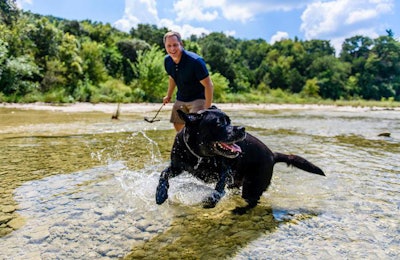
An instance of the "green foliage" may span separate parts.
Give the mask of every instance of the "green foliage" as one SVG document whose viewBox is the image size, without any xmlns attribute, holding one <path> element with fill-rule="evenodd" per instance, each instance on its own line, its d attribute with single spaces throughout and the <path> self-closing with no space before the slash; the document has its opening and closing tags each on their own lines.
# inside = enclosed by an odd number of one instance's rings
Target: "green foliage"
<svg viewBox="0 0 400 260">
<path fill-rule="evenodd" d="M 210 76 L 214 86 L 214 101 L 217 102 L 226 102 L 226 97 L 225 95 L 228 90 L 228 86 L 229 82 L 226 78 L 219 73 L 215 73 Z"/>
<path fill-rule="evenodd" d="M 96 42 L 89 41 L 87 42 L 83 42 L 81 46 L 80 54 L 79 54 L 83 61 L 82 66 L 82 72 L 87 80 L 90 80 L 91 84 L 97 85 L 103 82 L 107 79 L 107 71 L 103 62 L 103 54 L 104 46 Z"/>
<path fill-rule="evenodd" d="M 231 89 L 234 91 L 236 90 L 235 80 L 235 72 L 233 64 L 231 59 L 232 57 L 231 51 L 226 46 L 230 44 L 235 45 L 232 41 L 232 38 L 230 38 L 221 33 L 212 33 L 204 38 L 199 42 L 202 47 L 202 55 L 210 67 L 212 71 L 219 73 L 229 80 Z"/>
<path fill-rule="evenodd" d="M 13 23 L 13 21 L 17 19 L 18 11 L 17 5 L 16 4 L 16 0 L 1 0 L 0 3 L 0 22 L 4 22 L 4 23 L 9 25 Z"/>
<path fill-rule="evenodd" d="M 43 18 L 35 20 L 32 26 L 28 32 L 28 37 L 32 42 L 33 46 L 31 48 L 34 54 L 36 62 L 39 64 L 43 64 L 48 57 L 54 57 L 57 53 L 57 47 L 61 40 L 61 32 L 57 29 L 55 25 L 50 22 L 47 18 L 43 17 Z"/>
<path fill-rule="evenodd" d="M 140 39 L 148 43 L 150 46 L 155 45 L 162 49 L 164 48 L 163 37 L 166 32 L 168 32 L 168 29 L 164 27 L 159 29 L 157 26 L 148 24 L 138 24 L 137 28 L 131 28 L 130 33 L 130 35 L 134 38 Z"/>
<path fill-rule="evenodd" d="M 136 94 L 145 93 L 143 97 L 143 101 L 156 102 L 161 102 L 166 90 L 168 82 L 168 78 L 166 73 L 164 69 L 164 59 L 165 55 L 155 44 L 149 50 L 145 51 L 140 51 L 138 54 L 138 62 L 131 66 L 138 76 L 133 85 L 136 90 L 135 91 Z"/>
<path fill-rule="evenodd" d="M 70 94 L 69 96 L 67 92 L 66 94 L 66 90 L 62 88 L 54 88 L 47 92 L 43 95 L 43 100 L 41 101 L 48 103 L 70 103 L 74 101 L 74 100 Z"/>
<path fill-rule="evenodd" d="M 53 17 L 37 15 L 27 12 L 19 12 L 13 0 L 0 1 L 0 101 L 13 102 L 73 102 L 78 101 L 101 102 L 160 102 L 166 90 L 168 78 L 163 67 L 164 52 L 163 36 L 168 29 L 146 24 L 140 24 L 129 33 L 121 32 L 110 25 L 88 20 L 82 21 L 71 21 Z M 357 35 L 344 40 L 339 57 L 335 56 L 335 50 L 329 41 L 316 39 L 307 41 L 300 41 L 296 38 L 282 40 L 271 45 L 262 39 L 250 40 L 235 39 L 222 33 L 214 33 L 198 36 L 193 35 L 184 41 L 186 49 L 201 54 L 209 66 L 210 74 L 214 83 L 214 101 L 219 102 L 322 102 L 322 99 L 339 101 L 367 99 L 388 101 L 400 101 L 400 43 L 393 37 L 394 32 L 387 29 L 387 34 L 373 39 L 361 35 Z"/>
<path fill-rule="evenodd" d="M 300 93 L 302 96 L 309 97 L 319 98 L 319 90 L 318 79 L 316 78 L 312 78 L 314 79 L 308 79 L 301 92 Z"/>
<path fill-rule="evenodd" d="M 123 57 L 122 55 L 118 50 L 116 46 L 115 47 L 111 47 L 103 49 L 103 62 L 109 76 L 113 77 L 118 79 L 123 78 Z"/>
<path fill-rule="evenodd" d="M 9 58 L 5 64 L 2 70 L 0 81 L 0 92 L 11 97 L 13 102 L 17 102 L 19 97 L 24 95 L 38 88 L 38 83 L 34 81 L 35 76 L 39 74 L 39 70 L 37 66 L 29 56 L 25 55 L 26 56 L 20 56 L 16 58 Z"/>
<path fill-rule="evenodd" d="M 310 75 L 319 79 L 318 84 L 320 88 L 320 94 L 322 98 L 331 98 L 335 100 L 347 95 L 345 87 L 347 78 L 350 72 L 350 65 L 346 63 L 341 62 L 336 58 L 332 56 L 324 56 L 314 60 L 310 67 Z"/>
<path fill-rule="evenodd" d="M 122 59 L 122 72 L 125 83 L 129 84 L 137 75 L 136 76 L 133 69 L 132 71 L 132 67 L 131 65 L 132 63 L 136 63 L 138 59 L 138 52 L 150 49 L 150 45 L 145 42 L 146 41 L 136 39 L 130 40 L 132 39 L 126 39 L 120 41 L 116 43 L 116 45 L 123 58 Z"/>
<path fill-rule="evenodd" d="M 89 101 L 94 103 L 103 102 L 118 102 L 125 103 L 133 101 L 132 98 L 132 92 L 131 88 L 119 80 L 111 79 L 110 79 L 105 82 L 101 84 L 100 88 L 97 92 L 92 95 Z"/>
</svg>

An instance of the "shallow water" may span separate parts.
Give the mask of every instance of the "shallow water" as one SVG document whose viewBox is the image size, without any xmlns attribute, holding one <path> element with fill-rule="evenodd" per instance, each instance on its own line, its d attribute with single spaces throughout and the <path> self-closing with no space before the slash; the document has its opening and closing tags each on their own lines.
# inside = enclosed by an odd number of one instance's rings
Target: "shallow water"
<svg viewBox="0 0 400 260">
<path fill-rule="evenodd" d="M 246 126 L 247 130 L 257 136 L 275 151 L 299 154 L 321 167 L 328 176 L 323 177 L 310 174 L 278 164 L 271 185 L 258 206 L 243 216 L 231 215 L 230 210 L 243 203 L 238 193 L 230 190 L 215 209 L 204 209 L 199 205 L 203 197 L 212 191 L 213 187 L 205 185 L 187 175 L 170 180 L 170 197 L 167 203 L 157 207 L 153 199 L 160 171 L 167 165 L 174 134 L 167 119 L 168 112 L 161 112 L 162 121 L 152 124 L 144 123 L 142 114 L 122 114 L 121 120 L 113 121 L 107 113 L 69 113 L 8 109 L 0 111 L 0 244 L 0 259 L 114 259 L 118 258 L 145 259 L 294 259 L 399 259 L 400 245 L 399 215 L 400 211 L 400 112 L 384 110 L 376 111 L 365 109 L 353 110 L 337 109 L 262 111 L 228 111 L 233 123 Z M 377 135 L 384 132 L 391 132 L 390 138 Z"/>
</svg>

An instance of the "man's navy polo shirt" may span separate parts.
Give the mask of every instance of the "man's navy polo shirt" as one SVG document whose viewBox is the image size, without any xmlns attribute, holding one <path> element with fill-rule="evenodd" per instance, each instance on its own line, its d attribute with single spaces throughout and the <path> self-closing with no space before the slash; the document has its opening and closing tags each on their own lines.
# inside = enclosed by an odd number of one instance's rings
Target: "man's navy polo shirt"
<svg viewBox="0 0 400 260">
<path fill-rule="evenodd" d="M 177 95 L 177 100 L 185 102 L 189 102 L 198 99 L 205 99 L 204 86 L 199 82 L 208 76 L 209 76 L 205 61 L 198 55 L 190 51 L 182 50 L 182 56 L 180 61 L 177 65 L 168 54 L 164 60 L 164 64 L 166 72 L 173 78 L 178 88 Z"/>
</svg>

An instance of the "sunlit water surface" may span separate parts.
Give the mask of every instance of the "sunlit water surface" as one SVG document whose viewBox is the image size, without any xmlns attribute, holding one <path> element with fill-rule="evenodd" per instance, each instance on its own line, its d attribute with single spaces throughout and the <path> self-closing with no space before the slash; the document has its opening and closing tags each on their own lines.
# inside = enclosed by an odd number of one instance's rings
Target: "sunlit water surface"
<svg viewBox="0 0 400 260">
<path fill-rule="evenodd" d="M 214 189 L 185 174 L 170 181 L 170 199 L 161 206 L 155 205 L 154 196 L 159 174 L 168 164 L 168 157 L 174 134 L 168 121 L 168 112 L 161 113 L 161 122 L 150 124 L 144 122 L 142 114 L 123 114 L 120 121 L 111 120 L 109 115 L 101 113 L 65 113 L 8 109 L 0 109 L 0 197 L 2 206 L 0 218 L 1 244 L 0 259 L 114 259 L 123 257 L 135 259 L 360 259 L 399 259 L 400 245 L 400 111 L 373 111 L 366 109 L 354 110 L 321 108 L 316 110 L 248 111 L 228 111 L 233 124 L 244 125 L 248 131 L 257 136 L 274 151 L 298 154 L 308 159 L 322 168 L 328 177 L 314 175 L 280 164 L 276 165 L 272 184 L 257 207 L 244 216 L 232 215 L 230 210 L 243 203 L 238 192 L 229 191 L 215 209 L 204 209 L 200 206 L 201 200 Z M 390 131 L 390 137 L 377 136 Z"/>
</svg>

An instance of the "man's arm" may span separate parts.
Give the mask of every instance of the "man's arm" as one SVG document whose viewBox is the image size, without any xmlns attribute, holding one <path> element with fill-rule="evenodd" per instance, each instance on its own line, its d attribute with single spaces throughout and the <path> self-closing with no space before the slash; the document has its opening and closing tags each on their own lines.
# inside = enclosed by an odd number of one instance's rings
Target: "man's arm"
<svg viewBox="0 0 400 260">
<path fill-rule="evenodd" d="M 176 86 L 176 84 L 174 80 L 171 76 L 169 76 L 168 87 L 167 94 L 163 99 L 163 103 L 166 104 L 170 102 L 174 91 Z"/>
<path fill-rule="evenodd" d="M 213 83 L 210 77 L 211 76 L 207 76 L 207 77 L 200 81 L 200 83 L 204 86 L 205 90 L 205 101 L 206 99 L 205 105 L 205 109 L 211 107 L 213 100 L 213 90 L 214 88 Z"/>
</svg>

